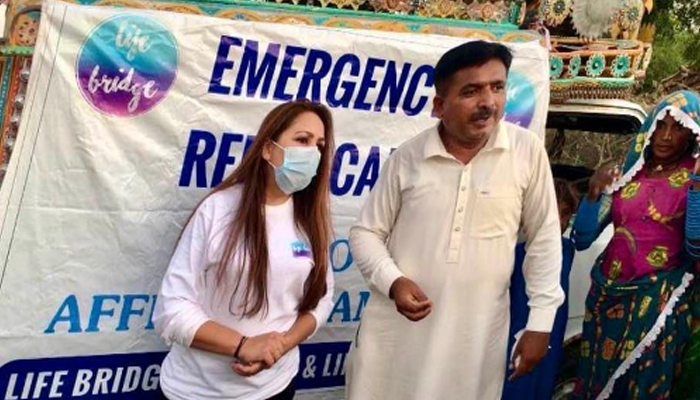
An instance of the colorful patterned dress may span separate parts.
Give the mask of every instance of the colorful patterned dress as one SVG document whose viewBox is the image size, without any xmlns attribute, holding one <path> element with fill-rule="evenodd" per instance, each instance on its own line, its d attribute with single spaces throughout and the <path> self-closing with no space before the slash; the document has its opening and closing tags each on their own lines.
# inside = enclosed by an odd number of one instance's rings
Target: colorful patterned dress
<svg viewBox="0 0 700 400">
<path fill-rule="evenodd" d="M 658 272 L 674 269 L 682 265 L 685 256 L 684 245 L 684 233 L 687 192 L 691 183 L 689 176 L 696 162 L 692 157 L 688 157 L 679 165 L 679 170 L 668 177 L 650 177 L 646 170 L 641 170 L 633 180 L 612 196 L 611 214 L 615 232 L 601 265 L 602 273 L 609 280 L 617 282 L 630 282 Z"/>
<path fill-rule="evenodd" d="M 581 351 L 580 382 L 575 395 L 581 399 L 650 399 L 655 400 L 671 398 L 672 389 L 678 378 L 684 353 L 691 336 L 693 283 L 692 260 L 685 250 L 685 226 L 687 194 L 691 184 L 689 177 L 696 161 L 688 155 L 670 176 L 651 176 L 643 167 L 643 155 L 657 122 L 669 113 L 675 118 L 684 113 L 686 125 L 691 115 L 700 115 L 700 105 L 695 94 L 681 91 L 662 101 L 647 121 L 628 156 L 622 180 L 614 186 L 612 195 L 604 195 L 594 204 L 583 200 L 574 224 L 574 238 L 578 250 L 586 249 L 597 237 L 606 225 L 613 222 L 616 234 L 591 271 L 592 285 L 587 299 Z M 694 132 L 700 134 L 700 126 L 696 122 Z"/>
</svg>

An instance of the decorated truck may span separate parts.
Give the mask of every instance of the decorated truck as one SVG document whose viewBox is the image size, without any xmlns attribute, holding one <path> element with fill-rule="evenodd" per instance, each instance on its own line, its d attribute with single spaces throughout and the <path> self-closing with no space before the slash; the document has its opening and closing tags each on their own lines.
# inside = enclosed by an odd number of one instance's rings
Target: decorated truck
<svg viewBox="0 0 700 400">
<path fill-rule="evenodd" d="M 639 38 L 645 6 L 641 1 L 621 1 L 602 21 L 576 16 L 586 1 L 548 0 L 530 4 L 521 1 L 385 0 L 327 0 L 303 2 L 87 0 L 18 0 L 8 3 L 4 44 L 0 48 L 0 351 L 0 397 L 7 400 L 57 398 L 157 398 L 160 364 L 168 349 L 155 333 L 152 318 L 160 281 L 185 220 L 199 200 L 233 170 L 249 146 L 264 115 L 282 101 L 305 97 L 329 105 L 336 121 L 337 148 L 331 179 L 333 221 L 336 235 L 330 250 L 336 285 L 333 311 L 325 326 L 302 348 L 298 387 L 311 399 L 343 385 L 346 356 L 369 294 L 349 251 L 347 233 L 387 156 L 401 143 L 436 122 L 431 114 L 433 67 L 442 52 L 466 40 L 484 39 L 504 42 L 516 55 L 508 83 L 507 121 L 532 129 L 544 139 L 548 127 L 557 138 L 567 130 L 632 133 L 645 112 L 626 100 L 648 65 L 652 46 Z M 575 364 L 575 351 L 591 254 L 577 258 L 578 271 L 572 287 L 569 364 Z M 570 180 L 584 182 L 590 168 L 562 174 Z M 563 374 L 558 396 L 570 393 L 570 375 Z"/>
</svg>

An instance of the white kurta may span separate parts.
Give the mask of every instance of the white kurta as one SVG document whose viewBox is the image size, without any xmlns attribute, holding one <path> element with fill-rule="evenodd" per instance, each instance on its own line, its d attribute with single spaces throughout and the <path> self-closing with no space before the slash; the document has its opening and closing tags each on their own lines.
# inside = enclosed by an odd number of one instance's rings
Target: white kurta
<svg viewBox="0 0 700 400">
<path fill-rule="evenodd" d="M 464 165 L 446 151 L 436 128 L 429 129 L 399 147 L 388 160 L 377 183 L 350 234 L 351 249 L 358 266 L 371 288 L 372 295 L 363 315 L 357 338 L 352 347 L 347 376 L 347 400 L 500 400 L 506 369 L 506 353 L 509 318 L 509 285 L 514 262 L 514 250 L 520 226 L 528 244 L 524 270 L 531 312 L 527 330 L 550 332 L 556 311 L 565 298 L 559 283 L 561 264 L 561 236 L 551 170 L 543 143 L 530 131 L 502 122 L 484 147 L 470 163 Z M 417 283 L 434 303 L 432 313 L 421 322 L 412 322 L 398 313 L 388 294 L 393 281 L 404 275 Z"/>
</svg>

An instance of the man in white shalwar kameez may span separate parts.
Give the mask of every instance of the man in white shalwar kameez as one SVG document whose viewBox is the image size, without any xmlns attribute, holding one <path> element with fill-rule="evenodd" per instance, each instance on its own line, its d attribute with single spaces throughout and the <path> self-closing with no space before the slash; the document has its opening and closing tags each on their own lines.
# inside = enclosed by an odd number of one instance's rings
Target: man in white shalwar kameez
<svg viewBox="0 0 700 400">
<path fill-rule="evenodd" d="M 545 356 L 555 314 L 564 297 L 559 282 L 561 263 L 561 236 L 552 177 L 544 144 L 534 133 L 503 121 L 507 73 L 513 57 L 504 45 L 480 41 L 467 43 L 445 53 L 436 66 L 434 78 L 436 90 L 434 109 L 441 123 L 403 144 L 392 154 L 350 234 L 351 249 L 358 266 L 372 290 L 351 354 L 347 374 L 347 400 L 499 400 L 506 371 L 506 352 L 509 317 L 509 285 L 514 263 L 514 251 L 519 229 L 528 243 L 524 269 L 531 312 L 527 326 L 513 353 L 511 379 L 527 374 Z"/>
</svg>

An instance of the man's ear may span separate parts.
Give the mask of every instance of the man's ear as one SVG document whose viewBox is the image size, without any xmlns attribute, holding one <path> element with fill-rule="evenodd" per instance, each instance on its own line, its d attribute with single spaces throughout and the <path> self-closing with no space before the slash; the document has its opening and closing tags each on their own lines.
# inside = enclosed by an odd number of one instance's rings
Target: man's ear
<svg viewBox="0 0 700 400">
<path fill-rule="evenodd" d="M 444 103 L 444 99 L 437 94 L 436 94 L 434 98 L 433 99 L 433 109 L 431 115 L 432 116 L 440 119 L 443 117 Z"/>
</svg>

